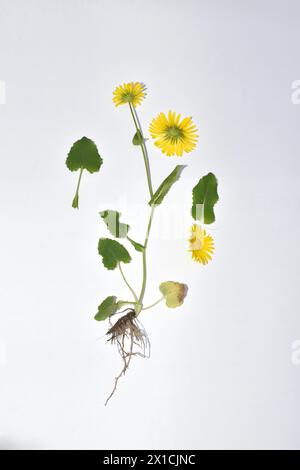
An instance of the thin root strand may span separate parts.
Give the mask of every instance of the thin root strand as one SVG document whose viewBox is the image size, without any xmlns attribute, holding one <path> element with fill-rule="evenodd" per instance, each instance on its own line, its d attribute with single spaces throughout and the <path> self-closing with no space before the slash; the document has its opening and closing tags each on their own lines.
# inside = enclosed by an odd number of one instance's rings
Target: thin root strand
<svg viewBox="0 0 300 470">
<path fill-rule="evenodd" d="M 124 375 L 129 367 L 132 357 L 137 356 L 145 358 L 150 356 L 150 342 L 147 334 L 140 322 L 139 322 L 133 309 L 125 309 L 128 313 L 117 320 L 115 324 L 113 324 L 106 334 L 111 336 L 108 340 L 112 344 L 117 344 L 118 351 L 123 361 L 123 367 L 120 373 L 115 379 L 113 390 L 105 402 L 105 407 L 117 389 L 119 379 Z"/>
</svg>

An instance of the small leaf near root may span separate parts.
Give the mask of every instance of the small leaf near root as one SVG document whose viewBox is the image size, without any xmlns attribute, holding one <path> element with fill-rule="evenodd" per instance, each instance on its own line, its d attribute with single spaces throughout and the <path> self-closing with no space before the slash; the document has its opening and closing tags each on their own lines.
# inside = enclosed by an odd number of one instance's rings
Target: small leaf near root
<svg viewBox="0 0 300 470">
<path fill-rule="evenodd" d="M 127 309 L 123 312 L 128 312 L 116 321 L 107 332 L 107 335 L 110 336 L 108 340 L 112 344 L 116 344 L 120 355 L 123 361 L 123 368 L 115 380 L 114 386 L 112 391 L 105 403 L 105 407 L 115 392 L 118 384 L 118 382 L 122 375 L 125 375 L 133 356 L 139 356 L 145 358 L 150 356 L 150 344 L 148 336 L 142 325 L 138 320 L 135 311 L 132 309 Z"/>
<path fill-rule="evenodd" d="M 117 300 L 116 296 L 108 296 L 98 307 L 98 311 L 94 318 L 98 321 L 103 321 L 107 319 L 109 317 L 115 314 L 118 308 Z"/>
</svg>

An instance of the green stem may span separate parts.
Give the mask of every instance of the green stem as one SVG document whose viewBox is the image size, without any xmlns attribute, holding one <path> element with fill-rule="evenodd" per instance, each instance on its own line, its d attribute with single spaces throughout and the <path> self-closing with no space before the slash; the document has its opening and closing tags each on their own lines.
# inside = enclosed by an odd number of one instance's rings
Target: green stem
<svg viewBox="0 0 300 470">
<path fill-rule="evenodd" d="M 128 282 L 123 272 L 121 265 L 121 263 L 118 263 L 118 266 L 122 277 L 125 283 L 131 292 L 135 300 L 135 303 L 139 303 L 138 298 L 135 292 Z"/>
<path fill-rule="evenodd" d="M 118 308 L 119 309 L 126 305 L 136 305 L 136 302 L 132 301 L 125 301 L 121 300 L 117 302 Z M 117 311 L 116 313 L 118 313 Z"/>
<path fill-rule="evenodd" d="M 163 300 L 164 300 L 164 297 L 161 298 L 155 302 L 150 305 L 146 307 L 142 308 L 142 310 L 147 310 L 155 306 Z"/>
<path fill-rule="evenodd" d="M 156 206 L 152 204 L 145 238 L 142 264 L 143 262 L 143 274 L 142 285 L 137 307 L 136 310 L 136 315 L 139 315 L 142 309 L 142 305 L 145 293 L 146 286 L 147 280 L 147 260 L 146 256 L 148 241 L 150 233 L 155 207 Z M 152 199 L 154 193 L 153 192 L 149 159 L 142 128 L 139 121 L 137 113 L 133 105 L 129 103 L 130 110 L 134 123 L 137 132 L 139 131 L 142 137 L 142 142 L 141 147 L 143 155 L 146 172 L 149 191 L 150 197 Z"/>
<path fill-rule="evenodd" d="M 131 105 L 133 104 L 129 103 L 129 106 L 133 120 L 135 125 L 136 131 L 141 133 L 143 140 L 141 147 L 143 155 L 146 172 L 150 198 L 152 198 L 153 194 L 153 190 L 152 185 L 150 167 L 149 160 L 147 150 L 145 143 L 141 126 L 139 122 L 137 114 L 135 108 Z"/>
<path fill-rule="evenodd" d="M 143 278 L 141 290 L 139 298 L 139 304 L 142 305 L 144 297 L 146 287 L 147 279 L 147 260 L 146 255 L 148 242 L 152 223 L 154 213 L 155 209 L 155 205 L 151 205 L 151 212 L 149 218 L 146 234 L 145 238 L 143 256 Z M 137 312 L 138 315 L 141 312 Z"/>
<path fill-rule="evenodd" d="M 82 167 L 80 170 L 77 186 L 75 195 L 73 200 L 72 205 L 73 208 L 77 208 L 79 207 L 78 202 L 79 204 L 79 191 L 81 180 L 82 174 L 84 169 Z"/>
</svg>

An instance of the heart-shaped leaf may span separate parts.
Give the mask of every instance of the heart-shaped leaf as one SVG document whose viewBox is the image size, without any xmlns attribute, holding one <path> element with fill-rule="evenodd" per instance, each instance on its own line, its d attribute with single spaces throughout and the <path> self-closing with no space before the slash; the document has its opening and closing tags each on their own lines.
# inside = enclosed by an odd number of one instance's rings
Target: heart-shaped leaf
<svg viewBox="0 0 300 470">
<path fill-rule="evenodd" d="M 116 296 L 108 296 L 98 307 L 98 311 L 94 318 L 98 321 L 103 321 L 105 320 L 110 316 L 117 312 L 118 306 L 116 300 L 117 300 Z"/>
<path fill-rule="evenodd" d="M 102 163 L 102 159 L 98 152 L 96 144 L 90 139 L 84 136 L 73 144 L 68 154 L 66 162 L 67 166 L 70 171 L 76 171 L 80 169 L 85 169 L 91 173 L 97 172 L 100 168 Z"/>
<path fill-rule="evenodd" d="M 100 238 L 98 245 L 98 252 L 102 257 L 103 265 L 109 270 L 115 269 L 120 262 L 129 263 L 131 259 L 130 255 L 124 246 L 118 242 L 114 240 L 106 238 Z"/>
<path fill-rule="evenodd" d="M 75 171 L 80 170 L 76 192 L 72 203 L 72 207 L 78 208 L 79 200 L 79 189 L 81 181 L 83 170 L 87 170 L 91 173 L 98 172 L 103 162 L 101 157 L 98 152 L 96 144 L 90 139 L 86 137 L 82 137 L 81 139 L 76 141 L 72 146 L 68 154 L 66 162 L 67 167 L 71 171 Z"/>
</svg>

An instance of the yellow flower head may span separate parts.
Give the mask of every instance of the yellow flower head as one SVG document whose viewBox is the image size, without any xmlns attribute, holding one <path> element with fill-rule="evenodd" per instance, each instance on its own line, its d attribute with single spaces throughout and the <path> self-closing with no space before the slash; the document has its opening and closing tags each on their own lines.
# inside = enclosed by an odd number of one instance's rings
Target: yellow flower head
<svg viewBox="0 0 300 470">
<path fill-rule="evenodd" d="M 191 227 L 191 236 L 189 240 L 189 251 L 191 251 L 193 260 L 203 264 L 204 265 L 208 263 L 208 261 L 212 259 L 212 255 L 214 251 L 214 241 L 211 236 L 206 234 L 206 231 L 196 224 Z"/>
<path fill-rule="evenodd" d="M 150 125 L 149 130 L 151 136 L 155 141 L 155 145 L 161 149 L 167 156 L 177 155 L 178 156 L 182 156 L 184 152 L 191 152 L 196 146 L 198 137 L 197 133 L 197 129 L 190 116 L 180 120 L 181 115 L 171 111 L 169 111 L 167 115 L 161 112 L 157 117 L 153 119 Z"/>
<path fill-rule="evenodd" d="M 135 107 L 141 104 L 142 100 L 144 99 L 146 95 L 145 91 L 147 87 L 143 83 L 137 82 L 129 82 L 131 83 L 126 83 L 117 87 L 116 88 L 113 93 L 113 101 L 115 104 L 117 106 L 130 103 Z"/>
</svg>

